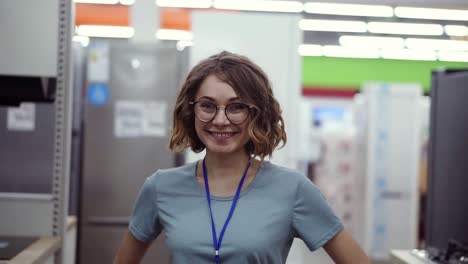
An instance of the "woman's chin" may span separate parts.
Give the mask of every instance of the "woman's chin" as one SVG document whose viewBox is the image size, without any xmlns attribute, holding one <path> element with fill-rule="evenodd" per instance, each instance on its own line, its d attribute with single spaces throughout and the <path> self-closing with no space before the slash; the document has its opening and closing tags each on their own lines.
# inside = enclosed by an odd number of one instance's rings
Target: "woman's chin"
<svg viewBox="0 0 468 264">
<path fill-rule="evenodd" d="M 231 154 L 235 153 L 235 150 L 231 148 L 223 148 L 216 147 L 212 148 L 207 148 L 208 151 L 214 154 L 221 155 Z"/>
<path fill-rule="evenodd" d="M 237 146 L 233 146 L 232 144 L 223 145 L 217 144 L 208 144 L 206 148 L 209 152 L 220 155 L 231 154 L 232 154 L 238 151 L 238 150 Z"/>
</svg>

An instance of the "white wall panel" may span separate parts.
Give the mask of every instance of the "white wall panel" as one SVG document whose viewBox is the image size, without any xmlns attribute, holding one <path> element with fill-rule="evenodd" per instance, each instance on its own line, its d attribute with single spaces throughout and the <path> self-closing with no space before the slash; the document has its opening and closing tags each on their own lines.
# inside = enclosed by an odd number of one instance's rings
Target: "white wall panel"
<svg viewBox="0 0 468 264">
<path fill-rule="evenodd" d="M 0 75 L 50 76 L 55 77 L 57 70 L 58 28 L 58 0 L 45 0 L 41 1 L 19 0 L 1 0 L 0 5 Z"/>
<path fill-rule="evenodd" d="M 284 148 L 275 152 L 272 161 L 277 164 L 295 168 L 296 164 L 299 133 L 298 116 L 301 92 L 301 59 L 298 54 L 297 49 L 302 40 L 302 33 L 299 29 L 298 22 L 300 18 L 300 14 L 280 14 L 245 12 L 224 12 L 194 11 L 192 15 L 192 30 L 194 37 L 194 45 L 191 51 L 190 63 L 192 67 L 201 60 L 220 51 L 225 50 L 247 56 L 256 63 L 266 72 L 272 83 L 274 94 L 282 107 L 288 138 L 288 143 Z M 197 157 L 189 156 L 189 160 Z"/>
</svg>

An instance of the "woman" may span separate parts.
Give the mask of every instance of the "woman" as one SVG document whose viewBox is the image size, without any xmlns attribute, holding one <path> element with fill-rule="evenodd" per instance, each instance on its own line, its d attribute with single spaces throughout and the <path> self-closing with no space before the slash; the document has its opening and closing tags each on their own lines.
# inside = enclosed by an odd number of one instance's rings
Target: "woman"
<svg viewBox="0 0 468 264">
<path fill-rule="evenodd" d="M 294 237 L 302 238 L 311 251 L 323 247 L 336 263 L 369 263 L 367 257 L 351 237 L 329 207 L 318 189 L 303 175 L 295 171 L 278 166 L 264 160 L 282 141 L 285 145 L 286 137 L 280 107 L 273 94 L 265 73 L 248 58 L 227 52 L 223 52 L 198 63 L 189 73 L 178 96 L 174 112 L 174 120 L 170 148 L 175 151 L 182 151 L 189 148 L 196 152 L 206 151 L 205 159 L 176 168 L 160 170 L 146 180 L 137 200 L 127 233 L 116 257 L 115 263 L 138 263 L 153 240 L 164 230 L 173 263 L 259 263 L 272 264 L 285 262 Z"/>
</svg>

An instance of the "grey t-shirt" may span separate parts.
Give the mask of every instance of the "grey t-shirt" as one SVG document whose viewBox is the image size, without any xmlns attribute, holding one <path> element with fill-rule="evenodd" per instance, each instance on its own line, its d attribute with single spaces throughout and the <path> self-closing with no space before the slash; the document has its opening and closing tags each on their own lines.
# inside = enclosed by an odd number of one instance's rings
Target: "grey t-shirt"
<svg viewBox="0 0 468 264">
<path fill-rule="evenodd" d="M 275 165 L 269 162 L 264 162 L 251 183 L 242 191 L 233 215 L 227 228 L 219 251 L 221 264 L 253 263 L 277 264 L 285 262 L 294 237 L 300 237 L 312 251 L 318 249 L 343 229 L 343 225 L 328 206 L 323 196 L 310 180 L 299 172 Z M 171 256 L 171 263 L 214 263 L 214 253 L 210 215 L 204 188 L 200 186 L 195 176 L 196 161 L 177 168 L 159 170 L 145 181 L 135 205 L 129 227 L 130 232 L 138 239 L 147 242 L 154 240 L 163 229 Z M 212 196 L 212 210 L 218 237 L 230 209 L 233 197 L 220 197 Z"/>
</svg>

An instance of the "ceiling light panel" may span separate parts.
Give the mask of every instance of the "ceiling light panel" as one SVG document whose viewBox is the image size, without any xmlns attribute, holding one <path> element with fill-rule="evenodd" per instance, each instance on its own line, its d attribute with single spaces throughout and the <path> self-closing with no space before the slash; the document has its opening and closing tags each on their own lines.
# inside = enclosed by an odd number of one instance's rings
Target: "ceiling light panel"
<svg viewBox="0 0 468 264">
<path fill-rule="evenodd" d="M 80 3 L 97 4 L 118 4 L 119 2 L 119 0 L 74 0 L 75 3 Z"/>
<path fill-rule="evenodd" d="M 449 36 L 468 36 L 468 27 L 460 25 L 447 25 L 445 26 L 444 27 L 445 33 Z"/>
<path fill-rule="evenodd" d="M 381 53 L 381 57 L 385 59 L 407 60 L 416 60 L 429 61 L 433 61 L 437 60 L 437 56 L 435 51 L 426 50 L 426 51 L 417 50 L 403 49 L 383 49 Z"/>
<path fill-rule="evenodd" d="M 379 58 L 380 54 L 379 53 L 379 49 L 375 49 L 366 47 L 357 48 L 353 48 L 338 46 L 330 45 L 327 45 L 323 46 L 323 52 L 324 56 L 331 57 L 354 58 Z"/>
<path fill-rule="evenodd" d="M 320 31 L 343 32 L 367 32 L 367 26 L 365 22 L 359 21 L 332 20 L 305 19 L 301 19 L 299 23 L 299 27 L 303 30 L 312 31 Z"/>
<path fill-rule="evenodd" d="M 304 4 L 304 8 L 305 12 L 310 13 L 318 14 L 337 15 L 356 16 L 377 17 L 393 17 L 393 10 L 390 6 L 374 5 L 363 5 L 347 4 L 329 3 L 311 2 Z"/>
<path fill-rule="evenodd" d="M 409 38 L 405 40 L 406 47 L 410 49 L 427 50 L 443 50 L 464 51 L 468 51 L 468 41 L 454 40 L 432 39 Z"/>
<path fill-rule="evenodd" d="M 350 36 L 344 35 L 339 38 L 339 44 L 343 46 L 354 47 L 361 47 L 384 48 L 392 48 L 396 49 L 400 48 L 404 48 L 405 43 L 403 38 L 393 37 L 384 37 L 362 36 Z"/>
<path fill-rule="evenodd" d="M 441 61 L 464 62 L 468 62 L 468 52 L 457 52 L 443 51 L 439 51 L 438 54 L 438 59 Z"/>
<path fill-rule="evenodd" d="M 156 0 L 156 4 L 161 7 L 168 7 L 187 8 L 209 8 L 213 5 L 211 0 Z"/>
<path fill-rule="evenodd" d="M 156 34 L 156 36 L 158 39 L 169 40 L 181 40 L 190 41 L 193 39 L 193 35 L 191 32 L 182 30 L 161 29 L 159 29 Z"/>
<path fill-rule="evenodd" d="M 299 13 L 303 11 L 303 6 L 302 2 L 296 1 L 291 1 L 269 0 L 235 0 L 237 1 L 229 0 L 215 0 L 212 7 L 219 9 L 236 10 L 257 11 L 274 12 L 278 12 Z"/>
<path fill-rule="evenodd" d="M 136 0 L 120 0 L 120 2 L 119 0 L 120 4 L 125 5 L 133 5 L 135 1 Z"/>
<path fill-rule="evenodd" d="M 117 38 L 129 38 L 133 37 L 134 33 L 134 29 L 132 27 L 116 26 L 89 25 L 79 25 L 76 30 L 76 34 L 82 36 L 96 37 Z"/>
<path fill-rule="evenodd" d="M 427 8 L 405 7 L 396 7 L 394 11 L 397 17 L 406 18 L 422 19 L 439 20 L 455 20 L 468 21 L 468 10 L 443 9 Z"/>
<path fill-rule="evenodd" d="M 367 25 L 368 31 L 372 33 L 389 34 L 417 35 L 430 35 L 437 36 L 442 35 L 444 31 L 442 25 L 438 24 L 430 24 L 408 23 L 384 22 L 369 22 Z"/>
</svg>

